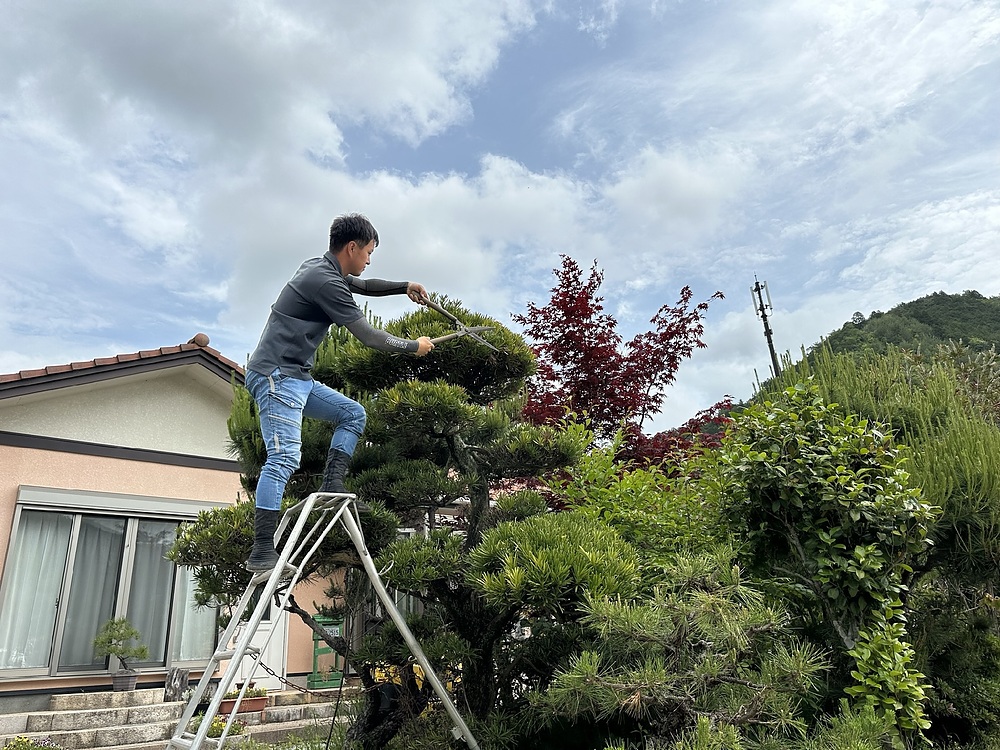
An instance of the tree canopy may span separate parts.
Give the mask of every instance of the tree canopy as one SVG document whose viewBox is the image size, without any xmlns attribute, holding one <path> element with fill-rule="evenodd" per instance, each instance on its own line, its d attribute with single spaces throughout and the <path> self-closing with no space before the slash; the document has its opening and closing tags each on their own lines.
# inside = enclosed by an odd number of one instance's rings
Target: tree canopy
<svg viewBox="0 0 1000 750">
<path fill-rule="evenodd" d="M 546 305 L 529 302 L 526 314 L 512 316 L 522 326 L 538 360 L 538 370 L 529 378 L 524 412 L 526 419 L 539 424 L 554 424 L 566 418 L 585 420 L 599 441 L 607 442 L 621 429 L 626 439 L 622 445 L 633 457 L 664 457 L 669 451 L 687 448 L 690 434 L 719 421 L 719 408 L 728 407 L 728 401 L 702 413 L 682 430 L 648 438 L 642 430 L 647 420 L 661 410 L 666 393 L 675 380 L 680 364 L 698 348 L 703 348 L 704 316 L 711 300 L 724 298 L 721 292 L 716 292 L 707 300 L 694 304 L 691 287 L 682 287 L 676 305 L 663 305 L 649 321 L 653 327 L 625 342 L 618 330 L 618 320 L 604 310 L 604 298 L 599 294 L 604 274 L 594 262 L 586 278 L 578 262 L 563 254 L 561 268 L 554 270 L 557 282 Z"/>
<path fill-rule="evenodd" d="M 952 341 L 962 341 L 978 352 L 1000 345 L 1000 297 L 986 297 L 972 289 L 958 294 L 939 292 L 908 302 L 902 303 L 885 312 L 873 311 L 867 316 L 859 311 L 839 329 L 830 333 L 824 340 L 827 347 L 836 353 L 868 350 L 883 354 L 889 345 L 901 348 L 931 352 L 939 345 Z"/>
</svg>

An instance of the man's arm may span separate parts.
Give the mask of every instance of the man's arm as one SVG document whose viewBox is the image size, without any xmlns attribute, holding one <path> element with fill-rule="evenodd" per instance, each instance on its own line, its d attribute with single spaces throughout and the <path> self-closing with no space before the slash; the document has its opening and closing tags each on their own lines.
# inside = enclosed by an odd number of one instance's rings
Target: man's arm
<svg viewBox="0 0 1000 750">
<path fill-rule="evenodd" d="M 375 278 L 362 278 L 350 275 L 346 275 L 345 279 L 349 288 L 353 292 L 368 296 L 385 296 L 399 294 L 406 294 L 409 282 L 401 281 L 391 281 Z"/>
<path fill-rule="evenodd" d="M 413 353 L 419 356 L 423 356 L 433 349 L 434 345 L 427 336 L 414 340 L 404 339 L 392 335 L 382 330 L 374 328 L 363 315 L 354 321 L 345 325 L 348 330 L 366 346 L 379 350 L 397 352 L 401 351 Z"/>
<path fill-rule="evenodd" d="M 374 278 L 363 278 L 349 275 L 344 278 L 350 291 L 369 296 L 384 296 L 407 293 L 411 300 L 421 305 L 429 297 L 423 285 L 415 282 L 408 282 L 390 281 Z"/>
</svg>

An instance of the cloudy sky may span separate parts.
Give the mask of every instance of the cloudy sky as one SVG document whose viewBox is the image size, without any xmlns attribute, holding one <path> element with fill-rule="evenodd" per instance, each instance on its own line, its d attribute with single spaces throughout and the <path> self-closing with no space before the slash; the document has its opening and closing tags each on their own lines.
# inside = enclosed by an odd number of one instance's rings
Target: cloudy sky
<svg viewBox="0 0 1000 750">
<path fill-rule="evenodd" d="M 797 353 L 860 311 L 866 314 L 936 291 L 1000 293 L 1000 0 L 797 0 L 748 2 L 655 0 L 254 0 L 1 0 L 0 22 L 0 373 L 182 343 L 201 330 L 225 356 L 244 362 L 282 284 L 303 259 L 323 253 L 331 218 L 349 210 L 369 214 L 383 238 L 368 273 L 385 278 L 418 280 L 506 323 L 530 301 L 545 301 L 561 253 L 604 269 L 606 303 L 628 338 L 687 284 L 700 300 L 722 290 L 706 318 L 706 349 L 684 365 L 658 426 L 677 424 L 723 395 L 750 396 L 755 370 L 765 377 L 770 359 L 748 291 L 756 276 L 770 285 L 776 346 Z M 374 300 L 383 318 L 405 310 L 403 299 Z"/>
</svg>

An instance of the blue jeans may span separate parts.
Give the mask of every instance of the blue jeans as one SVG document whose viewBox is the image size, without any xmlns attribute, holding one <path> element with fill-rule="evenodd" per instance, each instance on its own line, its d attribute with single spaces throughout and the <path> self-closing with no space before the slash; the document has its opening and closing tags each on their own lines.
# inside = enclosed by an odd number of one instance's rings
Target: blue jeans
<svg viewBox="0 0 1000 750">
<path fill-rule="evenodd" d="M 351 456 L 365 427 L 366 415 L 363 406 L 332 389 L 314 380 L 301 380 L 283 375 L 277 370 L 266 376 L 247 369 L 244 383 L 258 405 L 261 431 L 267 451 L 267 457 L 256 488 L 256 508 L 279 510 L 285 487 L 291 475 L 299 466 L 301 458 L 301 433 L 303 416 L 320 419 L 335 424 L 335 429 L 330 446 L 330 450 L 340 450 Z"/>
</svg>

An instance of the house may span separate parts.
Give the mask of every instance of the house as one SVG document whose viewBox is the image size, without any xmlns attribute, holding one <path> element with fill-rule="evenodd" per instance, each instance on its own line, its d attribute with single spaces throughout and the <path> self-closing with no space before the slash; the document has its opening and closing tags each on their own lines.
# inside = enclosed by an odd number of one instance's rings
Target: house
<svg viewBox="0 0 1000 750">
<path fill-rule="evenodd" d="M 140 686 L 161 684 L 170 667 L 188 668 L 197 676 L 213 653 L 217 632 L 215 611 L 194 607 L 192 574 L 164 559 L 180 522 L 194 518 L 200 510 L 238 501 L 242 492 L 238 463 L 229 455 L 227 424 L 235 383 L 242 383 L 243 369 L 209 346 L 209 338 L 201 332 L 185 344 L 4 375 L 0 383 L 0 697 L 108 688 L 110 663 L 93 655 L 92 640 L 104 620 L 125 615 L 142 633 L 151 655 L 135 666 L 140 672 Z M 309 672 L 312 656 L 312 636 L 292 630 L 282 619 L 262 660 L 280 675 Z"/>
</svg>

